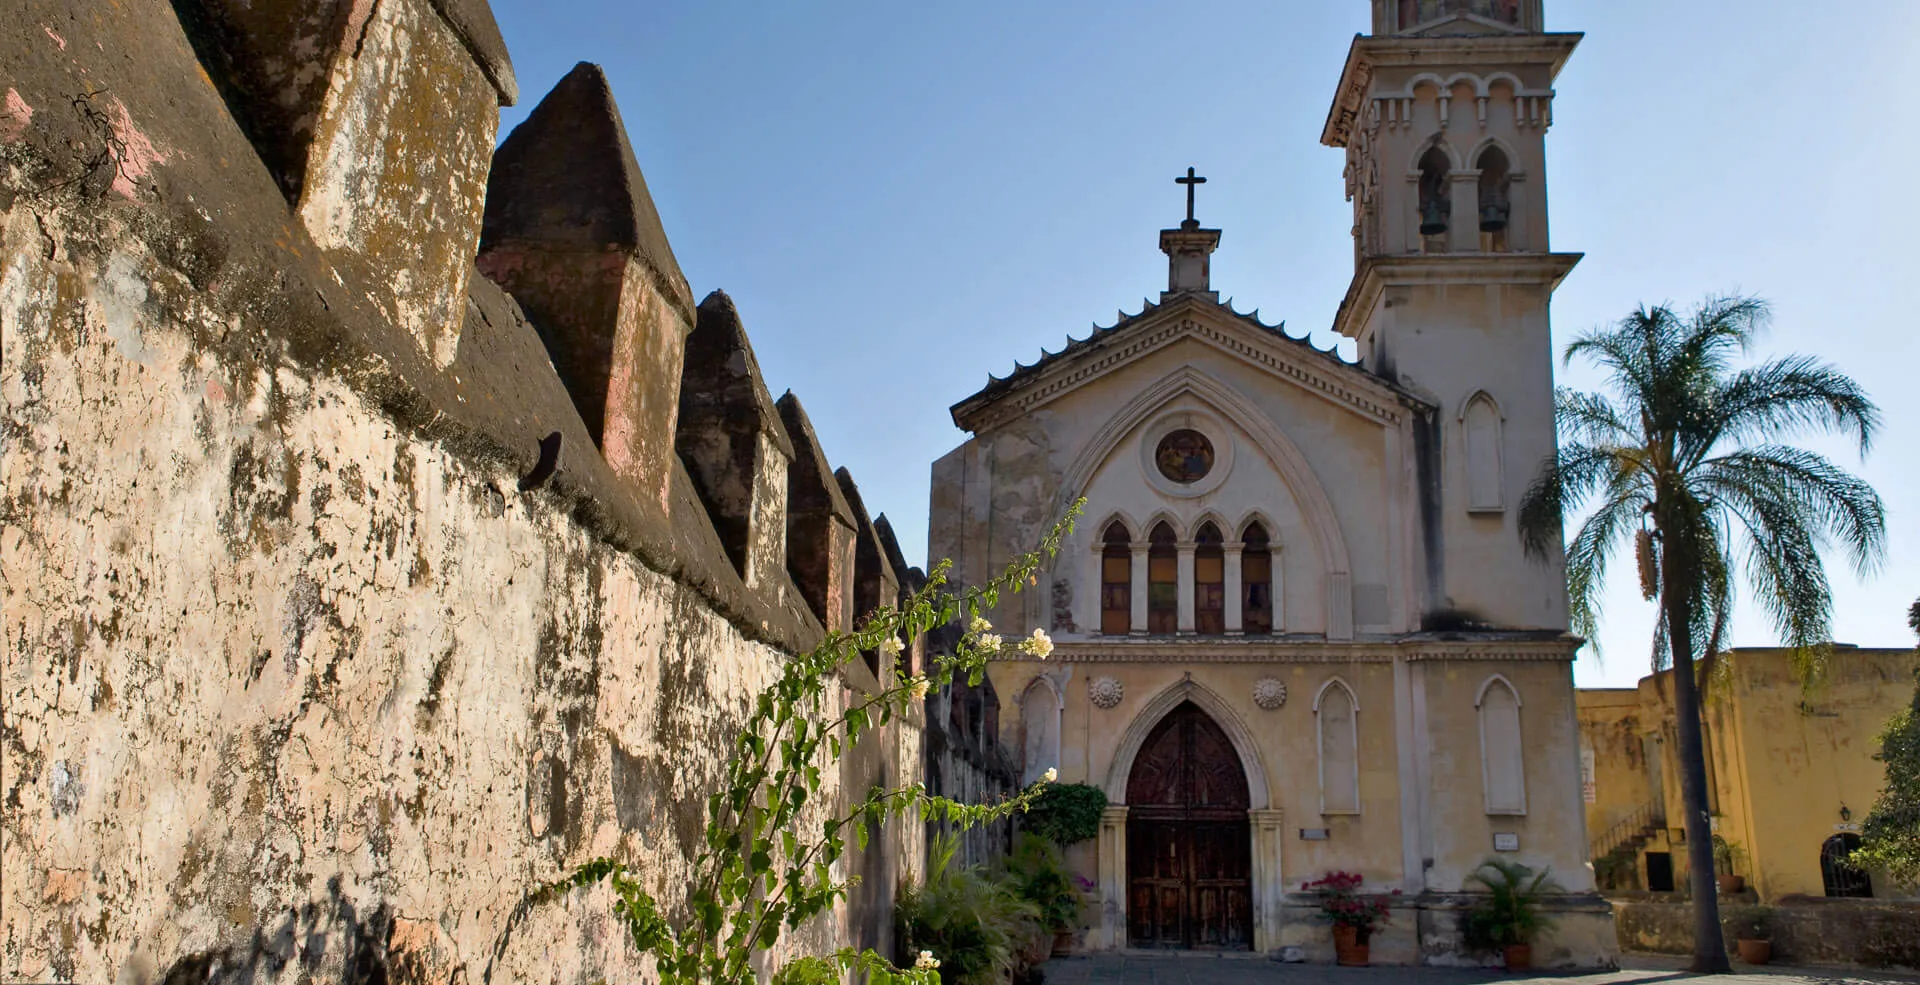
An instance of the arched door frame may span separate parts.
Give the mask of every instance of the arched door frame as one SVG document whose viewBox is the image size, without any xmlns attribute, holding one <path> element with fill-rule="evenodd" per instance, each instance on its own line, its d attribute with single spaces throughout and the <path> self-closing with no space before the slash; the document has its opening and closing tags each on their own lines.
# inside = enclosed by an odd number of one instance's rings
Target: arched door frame
<svg viewBox="0 0 1920 985">
<path fill-rule="evenodd" d="M 1285 890 L 1280 858 L 1283 811 L 1272 802 L 1265 763 L 1254 735 L 1242 717 L 1220 695 L 1189 677 L 1160 691 L 1138 711 L 1120 740 L 1104 785 L 1110 803 L 1102 819 L 1098 845 L 1098 867 L 1102 903 L 1100 932 L 1090 944 L 1116 950 L 1127 946 L 1127 787 L 1137 755 L 1154 728 L 1181 703 L 1190 702 L 1209 715 L 1227 736 L 1239 758 L 1248 784 L 1252 869 L 1252 895 L 1255 953 L 1268 953 L 1281 946 L 1280 926 Z"/>
</svg>

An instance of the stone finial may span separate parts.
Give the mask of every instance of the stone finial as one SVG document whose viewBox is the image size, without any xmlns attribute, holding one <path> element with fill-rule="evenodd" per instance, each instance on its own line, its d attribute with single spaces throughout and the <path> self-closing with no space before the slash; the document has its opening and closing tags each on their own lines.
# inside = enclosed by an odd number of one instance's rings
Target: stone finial
<svg viewBox="0 0 1920 985">
<path fill-rule="evenodd" d="M 1221 229 L 1201 229 L 1197 221 L 1189 219 L 1182 222 L 1179 228 L 1162 230 L 1160 234 L 1160 249 L 1170 257 L 1169 284 L 1166 295 L 1188 292 L 1210 292 L 1210 255 L 1217 249 L 1221 236 Z"/>
<path fill-rule="evenodd" d="M 924 571 L 908 564 L 888 517 L 884 513 L 874 518 L 873 525 L 884 556 L 899 581 L 895 604 L 904 605 L 910 595 L 924 587 L 927 580 Z M 900 667 L 903 673 L 911 674 L 924 665 L 925 636 L 919 636 L 907 641 L 907 649 L 902 655 Z"/>
<path fill-rule="evenodd" d="M 686 340 L 675 445 L 726 551 L 749 588 L 762 588 L 785 565 L 788 470 L 795 453 L 764 383 L 736 309 L 728 295 L 716 290 L 700 304 L 696 326 Z"/>
<path fill-rule="evenodd" d="M 477 264 L 486 275 L 513 294 L 536 327 L 587 428 L 612 468 L 665 510 L 669 494 L 686 338 L 696 319 L 691 291 L 673 256 L 603 73 L 596 65 L 579 63 L 509 136 L 494 157 Z"/>
<path fill-rule="evenodd" d="M 857 529 L 854 514 L 834 477 L 814 431 L 798 399 L 789 391 L 775 403 L 787 432 L 793 443 L 795 456 L 789 475 L 787 557 L 788 569 L 803 598 L 828 632 L 850 630 L 854 615 L 855 540 Z"/>
<path fill-rule="evenodd" d="M 448 366 L 456 356 L 500 105 L 514 100 L 515 84 L 499 31 L 484 0 L 312 0 L 185 0 L 175 6 L 190 23 L 197 51 L 317 246 L 346 254 L 340 265 L 366 268 L 367 282 L 390 285 L 370 297 L 390 319 L 408 331 L 436 366 Z"/>
<path fill-rule="evenodd" d="M 863 619 L 881 607 L 897 604 L 901 579 L 899 572 L 889 561 L 886 550 L 865 508 L 850 471 L 842 467 L 833 472 L 836 483 L 853 513 L 856 528 L 855 565 L 853 584 L 853 609 L 856 620 Z M 884 668 L 870 656 L 870 667 L 878 676 Z"/>
</svg>

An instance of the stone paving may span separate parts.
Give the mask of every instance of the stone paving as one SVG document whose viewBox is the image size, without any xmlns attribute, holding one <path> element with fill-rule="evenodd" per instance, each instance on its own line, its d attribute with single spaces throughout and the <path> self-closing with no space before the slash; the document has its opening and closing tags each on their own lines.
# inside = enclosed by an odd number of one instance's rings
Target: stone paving
<svg viewBox="0 0 1920 985">
<path fill-rule="evenodd" d="M 1045 985 L 1390 985 L 1457 985 L 1549 983 L 1559 985 L 1649 985 L 1690 980 L 1731 985 L 1920 985 L 1920 975 L 1847 969 L 1735 965 L 1735 974 L 1724 976 L 1695 976 L 1685 972 L 1682 959 L 1653 956 L 1627 956 L 1620 971 L 1587 973 L 1539 972 L 1512 974 L 1496 969 L 1388 967 L 1352 968 L 1307 964 L 1283 964 L 1249 955 L 1180 955 L 1122 953 L 1051 961 L 1044 965 Z"/>
</svg>

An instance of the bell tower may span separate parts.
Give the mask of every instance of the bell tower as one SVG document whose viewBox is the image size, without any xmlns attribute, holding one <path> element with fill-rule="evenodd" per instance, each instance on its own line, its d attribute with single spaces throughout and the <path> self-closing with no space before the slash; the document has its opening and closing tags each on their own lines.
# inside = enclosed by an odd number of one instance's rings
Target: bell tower
<svg viewBox="0 0 1920 985">
<path fill-rule="evenodd" d="M 1565 602 L 1561 578 L 1545 576 L 1522 556 L 1514 518 L 1518 502 L 1539 466 L 1555 450 L 1549 303 L 1553 291 L 1580 257 L 1550 251 L 1544 140 L 1553 122 L 1554 81 L 1582 35 L 1543 31 L 1541 0 L 1371 0 L 1374 34 L 1355 37 L 1321 139 L 1346 153 L 1346 191 L 1354 211 L 1355 274 L 1335 322 L 1338 332 L 1356 341 L 1363 366 L 1421 396 L 1436 408 L 1415 443 L 1426 610 L 1432 623 L 1472 623 L 1502 628 L 1565 629 Z"/>
</svg>

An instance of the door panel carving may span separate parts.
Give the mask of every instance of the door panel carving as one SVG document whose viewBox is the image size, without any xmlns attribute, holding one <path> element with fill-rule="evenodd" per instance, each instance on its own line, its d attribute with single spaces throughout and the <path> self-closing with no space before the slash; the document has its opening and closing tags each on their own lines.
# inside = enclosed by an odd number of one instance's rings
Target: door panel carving
<svg viewBox="0 0 1920 985">
<path fill-rule="evenodd" d="M 1129 945 L 1148 948 L 1248 949 L 1252 946 L 1251 863 L 1248 785 L 1237 753 L 1220 727 L 1198 707 L 1186 702 L 1169 714 L 1144 741 L 1128 780 Z"/>
</svg>

